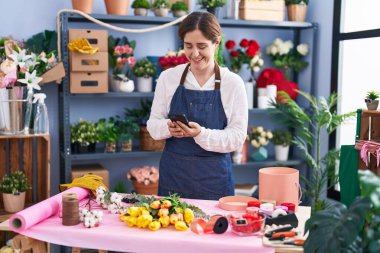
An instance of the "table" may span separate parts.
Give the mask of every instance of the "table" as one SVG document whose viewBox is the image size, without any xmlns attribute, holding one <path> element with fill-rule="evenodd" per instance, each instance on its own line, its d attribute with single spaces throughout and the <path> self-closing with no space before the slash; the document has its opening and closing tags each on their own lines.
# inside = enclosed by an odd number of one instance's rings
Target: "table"
<svg viewBox="0 0 380 253">
<path fill-rule="evenodd" d="M 236 252 L 243 253 L 247 252 L 270 253 L 274 253 L 276 249 L 269 247 L 262 246 L 262 239 L 254 236 L 244 237 L 240 237 L 234 234 L 229 230 L 225 233 L 220 235 L 214 234 L 206 234 L 200 235 L 192 233 L 190 230 L 184 232 L 175 230 L 174 226 L 156 231 L 151 231 L 147 229 L 130 228 L 124 223 L 119 221 L 118 215 L 110 214 L 104 209 L 104 219 L 99 227 L 89 229 L 80 224 L 73 226 L 65 226 L 61 225 L 61 219 L 57 216 L 51 217 L 20 233 L 26 236 L 56 244 L 73 247 L 89 248 L 125 252 L 158 252 L 173 253 L 182 252 L 186 253 L 201 252 Z M 197 206 L 209 214 L 215 213 L 222 214 L 230 213 L 218 208 L 218 201 L 194 200 L 184 200 L 189 203 Z M 298 217 L 308 217 L 307 208 L 299 207 Z M 303 227 L 302 221 L 299 226 Z"/>
</svg>

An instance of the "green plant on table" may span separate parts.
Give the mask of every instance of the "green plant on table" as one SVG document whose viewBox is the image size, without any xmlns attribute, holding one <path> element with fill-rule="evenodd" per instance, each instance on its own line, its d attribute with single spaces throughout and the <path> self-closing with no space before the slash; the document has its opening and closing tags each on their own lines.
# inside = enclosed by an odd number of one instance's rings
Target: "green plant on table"
<svg viewBox="0 0 380 253">
<path fill-rule="evenodd" d="M 139 132 L 139 126 L 134 118 L 126 118 L 123 120 L 118 120 L 118 126 L 121 140 L 124 141 L 132 140 Z"/>
<path fill-rule="evenodd" d="M 170 9 L 170 5 L 171 6 L 168 0 L 155 0 L 153 4 L 152 9 L 156 10 L 157 9 L 166 8 Z"/>
<path fill-rule="evenodd" d="M 172 4 L 171 9 L 173 11 L 183 11 L 187 12 L 188 11 L 188 7 L 187 4 L 182 1 L 176 1 L 176 2 Z"/>
<path fill-rule="evenodd" d="M 96 124 L 90 121 L 80 119 L 79 122 L 78 122 L 70 127 L 71 141 L 71 143 L 82 143 L 80 144 L 87 146 L 91 144 L 89 143 L 94 143 L 98 142 L 98 134 Z"/>
<path fill-rule="evenodd" d="M 273 132 L 273 137 L 271 141 L 272 141 L 274 145 L 276 145 L 289 146 L 291 143 L 292 145 L 292 140 L 293 138 L 291 132 L 285 129 L 278 129 L 274 131 Z"/>
<path fill-rule="evenodd" d="M 134 0 L 134 1 L 131 6 L 131 7 L 135 9 L 136 8 L 140 8 L 149 9 L 151 7 L 149 1 L 145 0 Z"/>
<path fill-rule="evenodd" d="M 335 173 L 336 162 L 339 158 L 340 150 L 331 149 L 321 158 L 321 137 L 322 131 L 326 131 L 328 135 L 331 133 L 348 118 L 354 116 L 355 112 L 343 114 L 338 114 L 335 109 L 338 99 L 336 94 L 332 93 L 328 99 L 321 97 L 318 99 L 306 92 L 296 91 L 310 103 L 310 108 L 306 111 L 298 105 L 295 101 L 291 99 L 287 93 L 280 91 L 279 95 L 282 99 L 272 102 L 275 108 L 281 112 L 281 117 L 276 117 L 281 123 L 289 127 L 295 128 L 296 133 L 293 142 L 303 154 L 308 165 L 312 169 L 311 178 L 300 177 L 306 183 L 306 195 L 311 198 L 312 211 L 324 210 L 327 206 L 327 202 L 323 197 L 326 193 L 326 186 L 330 179 L 330 187 L 336 184 L 337 180 Z M 315 148 L 316 156 L 313 155 L 313 148 Z"/>
<path fill-rule="evenodd" d="M 114 117 L 110 117 L 108 121 L 107 120 L 103 118 L 101 119 L 96 123 L 98 132 L 99 140 L 102 141 L 106 142 L 115 143 L 119 140 L 120 134 L 119 129 L 117 125 L 118 124 Z"/>
<path fill-rule="evenodd" d="M 26 176 L 25 175 L 22 171 L 19 171 L 12 173 L 9 175 L 5 175 L 0 182 L 0 190 L 2 193 L 13 194 L 18 194 L 26 191 L 27 190 L 31 188 L 31 187 Z"/>
<path fill-rule="evenodd" d="M 156 73 L 156 66 L 150 61 L 146 58 L 145 58 L 138 60 L 133 68 L 133 72 L 135 76 L 140 77 L 151 77 L 155 75 Z"/>
<path fill-rule="evenodd" d="M 371 101 L 376 100 L 378 99 L 380 95 L 379 96 L 379 92 L 373 90 L 368 92 L 367 91 L 366 99 L 371 100 Z"/>
</svg>

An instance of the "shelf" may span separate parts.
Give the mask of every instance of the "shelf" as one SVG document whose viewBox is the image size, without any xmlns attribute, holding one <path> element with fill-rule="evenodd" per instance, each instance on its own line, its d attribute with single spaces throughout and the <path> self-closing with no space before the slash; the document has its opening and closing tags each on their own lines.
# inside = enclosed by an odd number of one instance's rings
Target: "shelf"
<svg viewBox="0 0 380 253">
<path fill-rule="evenodd" d="M 250 161 L 246 163 L 242 164 L 233 164 L 233 169 L 250 169 L 254 166 L 255 167 L 259 167 L 284 166 L 295 166 L 300 165 L 304 162 L 302 160 L 298 159 L 290 159 L 287 161 L 282 162 L 278 161 L 277 162 L 274 158 L 270 158 L 264 161 Z"/>
<path fill-rule="evenodd" d="M 222 27 L 235 28 L 261 28 L 284 29 L 309 29 L 314 27 L 314 23 L 304 22 L 299 22 L 285 21 L 281 22 L 273 21 L 251 21 L 245 20 L 223 19 L 219 19 L 219 22 Z M 116 23 L 123 24 L 121 23 L 134 24 L 146 24 L 159 25 L 167 23 L 176 20 L 176 18 L 170 17 L 143 16 L 121 15 L 91 14 L 93 15 L 90 15 L 94 18 L 107 23 Z M 78 22 L 92 22 L 78 14 L 71 13 L 67 15 L 69 21 Z"/>
<path fill-rule="evenodd" d="M 49 138 L 49 134 L 19 134 L 17 135 L 0 135 L 0 139 L 23 139 L 30 138 L 43 137 L 45 139 Z"/>
<path fill-rule="evenodd" d="M 152 156 L 159 155 L 163 152 L 159 151 L 139 151 L 123 152 L 107 153 L 99 151 L 99 152 L 90 153 L 78 154 L 64 155 L 61 151 L 61 156 L 65 158 L 69 159 L 73 161 L 97 160 L 109 159 L 120 158 L 130 158 L 147 157 Z"/>
<path fill-rule="evenodd" d="M 109 93 L 90 94 L 70 94 L 70 96 L 78 98 L 153 98 L 154 94 L 154 92 L 131 92 L 127 93 L 121 92 L 107 92 Z"/>
</svg>

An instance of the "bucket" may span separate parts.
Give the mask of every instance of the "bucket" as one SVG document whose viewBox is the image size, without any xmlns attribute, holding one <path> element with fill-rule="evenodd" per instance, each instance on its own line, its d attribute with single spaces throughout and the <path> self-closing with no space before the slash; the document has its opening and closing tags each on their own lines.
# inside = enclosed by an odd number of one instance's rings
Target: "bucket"
<svg viewBox="0 0 380 253">
<path fill-rule="evenodd" d="M 299 179 L 299 171 L 295 169 L 286 167 L 270 167 L 266 168 L 259 169 L 259 200 L 275 200 L 277 205 L 284 203 L 293 203 L 295 206 L 295 210 L 297 210 L 300 200 L 302 196 L 302 192 L 300 188 Z"/>
<path fill-rule="evenodd" d="M 23 107 L 26 103 L 27 99 L 23 99 L 24 87 L 14 87 L 10 89 L 4 88 L 0 89 L 0 134 L 7 135 L 11 135 L 20 134 L 24 132 L 24 112 Z"/>
</svg>

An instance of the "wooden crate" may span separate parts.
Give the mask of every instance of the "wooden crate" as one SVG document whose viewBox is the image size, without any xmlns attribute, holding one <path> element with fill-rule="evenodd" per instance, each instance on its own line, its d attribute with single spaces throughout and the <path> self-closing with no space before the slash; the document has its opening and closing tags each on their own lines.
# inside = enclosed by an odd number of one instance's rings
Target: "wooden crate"
<svg viewBox="0 0 380 253">
<path fill-rule="evenodd" d="M 268 21 L 284 21 L 285 17 L 285 5 L 284 0 L 242 0 L 239 5 L 239 18 L 245 20 Z"/>
</svg>

